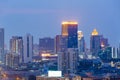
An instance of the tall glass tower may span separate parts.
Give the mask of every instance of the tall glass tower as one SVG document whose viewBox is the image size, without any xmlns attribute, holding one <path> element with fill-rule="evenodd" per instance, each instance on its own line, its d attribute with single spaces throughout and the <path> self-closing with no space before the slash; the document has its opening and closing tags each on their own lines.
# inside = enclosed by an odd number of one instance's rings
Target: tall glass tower
<svg viewBox="0 0 120 80">
<path fill-rule="evenodd" d="M 98 34 L 97 30 L 95 29 L 94 29 L 91 35 L 90 40 L 90 51 L 91 51 L 93 56 L 98 56 L 98 53 L 101 48 L 101 40 L 102 36 Z"/>
<path fill-rule="evenodd" d="M 73 21 L 70 21 L 66 22 L 62 22 L 62 36 L 67 36 L 68 38 L 68 43 L 67 47 L 70 48 L 78 48 L 78 37 L 77 33 L 78 29 L 78 23 Z"/>
<path fill-rule="evenodd" d="M 65 21 L 67 22 L 62 22 L 62 31 L 61 36 L 62 34 L 62 40 L 61 38 L 62 42 L 61 40 L 62 46 L 61 45 L 62 51 L 58 53 L 58 67 L 59 65 L 58 69 L 61 70 L 62 70 L 63 74 L 65 74 L 76 73 L 77 69 L 78 52 L 78 33 L 77 35 L 78 27 L 78 23 L 74 21 Z"/>
</svg>

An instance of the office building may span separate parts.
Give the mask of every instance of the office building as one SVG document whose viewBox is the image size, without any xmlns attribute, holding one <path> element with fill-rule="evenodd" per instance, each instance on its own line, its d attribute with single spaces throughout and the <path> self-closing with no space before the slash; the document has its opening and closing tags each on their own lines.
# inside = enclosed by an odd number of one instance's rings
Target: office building
<svg viewBox="0 0 120 80">
<path fill-rule="evenodd" d="M 10 38 L 10 52 L 14 55 L 19 56 L 19 60 L 20 58 L 19 63 L 21 63 L 23 62 L 23 38 L 20 36 L 13 36 L 11 40 Z"/>
<path fill-rule="evenodd" d="M 33 52 L 33 36 L 29 34 L 27 34 L 24 38 L 23 42 L 24 50 L 24 57 L 23 55 L 24 59 L 23 57 L 24 61 L 23 59 L 24 63 L 32 62 Z"/>
<path fill-rule="evenodd" d="M 102 35 L 101 42 L 101 49 L 103 49 L 109 46 L 108 39 L 103 37 Z"/>
<path fill-rule="evenodd" d="M 58 70 L 61 70 L 62 72 L 62 74 L 68 73 L 68 64 L 67 66 L 68 62 L 67 63 L 68 59 L 68 55 L 67 48 L 68 50 L 67 45 L 67 36 L 57 35 L 56 38 L 55 42 L 56 40 L 56 52 L 58 55 Z"/>
<path fill-rule="evenodd" d="M 68 69 L 68 73 L 71 74 L 76 74 L 77 72 L 78 66 L 77 68 L 78 58 L 78 49 L 72 48 L 68 48 L 67 57 L 68 60 L 67 61 L 68 68 L 66 69 Z"/>
<path fill-rule="evenodd" d="M 67 50 L 67 36 L 57 35 L 55 38 L 55 53 L 62 52 Z"/>
<path fill-rule="evenodd" d="M 11 67 L 9 68 L 17 69 L 19 67 L 20 63 L 20 56 L 16 54 L 9 53 L 7 54 L 6 55 L 6 56 L 5 60 L 6 58 L 5 62 L 6 66 Z"/>
<path fill-rule="evenodd" d="M 45 51 L 52 51 L 53 53 L 54 49 L 54 39 L 52 38 L 46 37 L 48 38 L 40 38 L 39 40 L 39 44 L 40 52 Z"/>
<path fill-rule="evenodd" d="M 0 28 L 0 63 L 3 62 L 4 64 L 4 28 Z"/>
<path fill-rule="evenodd" d="M 104 48 L 106 49 L 101 49 L 101 50 L 98 54 L 99 57 L 104 61 L 106 61 L 112 59 L 112 57 L 114 54 L 114 49 L 113 48 L 109 46 L 109 47 Z"/>
<path fill-rule="evenodd" d="M 60 50 L 61 48 L 60 44 L 61 46 L 61 37 L 63 36 L 59 35 L 56 35 L 55 39 L 53 40 L 55 40 L 54 45 L 55 50 L 54 48 L 55 53 L 59 53 L 57 52 L 62 51 Z"/>
<path fill-rule="evenodd" d="M 40 51 L 39 48 L 39 44 L 34 44 L 33 47 L 33 56 L 38 56 Z"/>
<path fill-rule="evenodd" d="M 72 48 L 70 50 L 70 48 L 66 51 L 62 52 L 58 52 L 58 70 L 61 70 L 63 75 L 68 74 L 76 73 L 77 71 L 77 67 L 78 55 L 78 51 L 76 49 Z"/>
<path fill-rule="evenodd" d="M 74 21 L 70 21 L 66 22 L 62 22 L 62 36 L 67 36 L 68 38 L 68 46 L 66 47 L 71 48 L 78 48 L 78 33 L 77 35 L 78 27 L 78 23 Z"/>
<path fill-rule="evenodd" d="M 98 53 L 102 48 L 103 50 L 109 46 L 108 39 L 103 37 L 103 35 L 99 35 L 96 29 L 95 28 L 91 34 L 90 41 L 90 50 L 93 56 L 96 57 L 98 56 Z"/>
<path fill-rule="evenodd" d="M 98 55 L 99 50 L 100 52 L 101 46 L 101 38 L 102 36 L 98 34 L 97 30 L 95 29 L 94 29 L 91 35 L 90 40 L 90 51 L 91 51 L 93 56 L 97 57 Z"/>
<path fill-rule="evenodd" d="M 64 49 L 60 51 L 58 53 L 58 70 L 60 70 L 64 73 L 62 74 L 69 74 L 76 73 L 78 56 L 78 33 L 77 35 L 78 27 L 78 23 L 73 21 L 69 21 L 65 22 L 62 22 L 62 32 L 61 34 L 63 38 L 64 36 L 64 39 L 60 40 L 61 42 L 61 44 L 65 45 L 60 47 Z M 66 49 L 64 48 L 66 45 Z"/>
</svg>

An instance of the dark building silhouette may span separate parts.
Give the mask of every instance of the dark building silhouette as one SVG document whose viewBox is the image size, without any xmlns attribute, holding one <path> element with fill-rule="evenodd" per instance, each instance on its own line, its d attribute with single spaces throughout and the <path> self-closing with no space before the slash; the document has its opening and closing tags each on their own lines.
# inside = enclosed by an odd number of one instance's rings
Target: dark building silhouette
<svg viewBox="0 0 120 80">
<path fill-rule="evenodd" d="M 49 38 L 40 38 L 39 41 L 39 45 L 40 51 L 54 51 L 54 39 L 52 38 L 47 37 Z"/>
<path fill-rule="evenodd" d="M 0 28 L 0 62 L 4 62 L 4 57 L 3 59 L 4 53 L 4 28 Z"/>
<path fill-rule="evenodd" d="M 55 38 L 55 51 L 56 53 L 67 50 L 67 36 L 57 35 Z"/>
<path fill-rule="evenodd" d="M 93 56 L 97 57 L 98 56 L 98 52 L 102 49 L 104 49 L 109 46 L 108 39 L 103 37 L 103 35 L 99 35 L 96 29 L 94 29 L 91 35 L 90 40 L 90 51 L 91 51 Z"/>
</svg>

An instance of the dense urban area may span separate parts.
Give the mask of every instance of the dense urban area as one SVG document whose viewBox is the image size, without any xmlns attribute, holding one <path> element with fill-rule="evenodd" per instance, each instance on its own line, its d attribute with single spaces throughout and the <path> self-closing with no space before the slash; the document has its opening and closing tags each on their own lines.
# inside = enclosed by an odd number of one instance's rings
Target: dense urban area
<svg viewBox="0 0 120 80">
<path fill-rule="evenodd" d="M 97 30 L 93 29 L 90 34 L 92 35 L 88 36 L 89 38 L 90 36 L 90 48 L 86 47 L 86 42 L 82 31 L 78 30 L 78 26 L 79 26 L 78 22 L 74 21 L 66 21 L 61 23 L 61 34 L 56 35 L 54 38 L 47 36 L 43 38 L 39 38 L 39 44 L 34 44 L 33 41 L 34 36 L 31 35 L 33 34 L 27 34 L 24 36 L 12 36 L 10 40 L 9 41 L 9 49 L 6 49 L 4 45 L 5 45 L 4 40 L 5 29 L 4 28 L 0 28 L 0 80 L 120 80 L 120 46 L 118 43 L 119 47 L 113 47 L 109 44 L 108 39 L 103 36 L 103 35 L 99 34 Z"/>
</svg>

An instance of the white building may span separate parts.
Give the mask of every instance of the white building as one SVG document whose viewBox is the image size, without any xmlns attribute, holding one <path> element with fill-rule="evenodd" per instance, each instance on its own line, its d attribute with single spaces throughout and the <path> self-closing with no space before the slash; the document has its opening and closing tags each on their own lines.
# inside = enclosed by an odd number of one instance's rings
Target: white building
<svg viewBox="0 0 120 80">
<path fill-rule="evenodd" d="M 23 54 L 24 59 L 24 63 L 31 62 L 32 62 L 33 50 L 33 36 L 29 34 L 27 34 L 24 38 L 23 44 L 24 48 L 24 56 Z"/>
<path fill-rule="evenodd" d="M 18 59 L 19 62 L 17 63 L 22 63 L 23 61 L 23 38 L 20 36 L 12 36 L 12 38 L 10 40 L 10 53 L 11 51 L 12 55 L 17 56 L 19 56 L 19 61 Z"/>
</svg>

